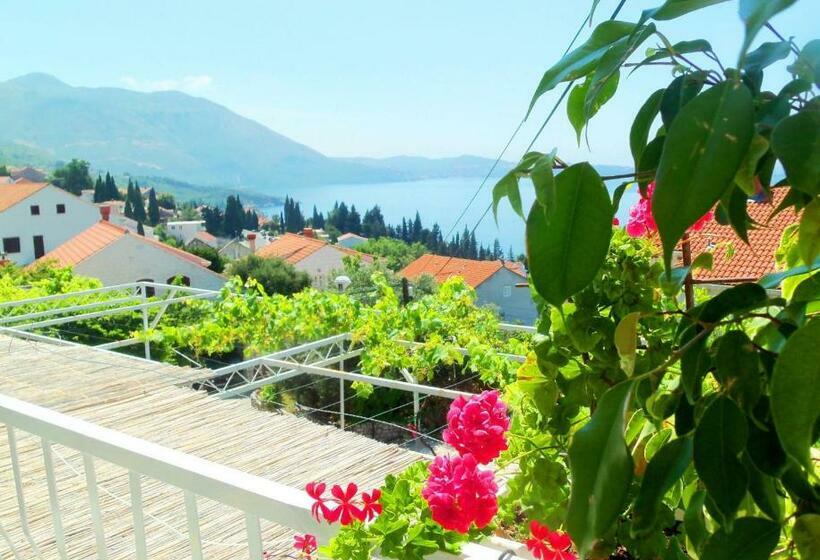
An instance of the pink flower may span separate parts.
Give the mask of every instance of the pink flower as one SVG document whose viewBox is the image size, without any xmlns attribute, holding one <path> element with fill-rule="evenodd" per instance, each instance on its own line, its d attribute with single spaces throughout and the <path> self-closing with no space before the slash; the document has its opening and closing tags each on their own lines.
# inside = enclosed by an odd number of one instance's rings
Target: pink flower
<svg viewBox="0 0 820 560">
<path fill-rule="evenodd" d="M 630 208 L 630 216 L 625 229 L 628 235 L 632 237 L 639 237 L 651 235 L 657 231 L 657 225 L 652 214 L 651 205 L 655 187 L 655 183 L 651 182 L 647 187 L 645 196 L 642 192 L 641 198 Z M 688 231 L 700 231 L 707 222 L 713 218 L 714 212 L 710 210 L 690 227 Z"/>
<path fill-rule="evenodd" d="M 382 506 L 379 502 L 381 495 L 381 490 L 375 488 L 371 493 L 363 492 L 362 495 L 362 509 L 365 520 L 369 521 L 376 518 L 382 511 Z"/>
<path fill-rule="evenodd" d="M 497 486 L 492 472 L 479 469 L 477 460 L 469 453 L 459 457 L 437 456 L 429 466 L 430 474 L 421 494 L 429 505 L 433 520 L 446 529 L 465 534 L 473 523 L 479 528 L 486 527 L 498 511 Z"/>
<path fill-rule="evenodd" d="M 355 520 L 364 521 L 366 515 L 353 501 L 357 495 L 358 489 L 355 483 L 349 483 L 345 489 L 338 485 L 334 485 L 331 490 L 331 494 L 333 495 L 338 506 L 329 512 L 325 516 L 329 523 L 333 523 L 338 520 L 344 526 L 350 525 Z"/>
<path fill-rule="evenodd" d="M 311 508 L 311 513 L 318 522 L 323 518 L 327 519 L 332 512 L 325 504 L 324 493 L 326 489 L 326 484 L 318 482 L 311 482 L 307 484 L 306 489 L 307 494 L 315 501 Z"/>
<path fill-rule="evenodd" d="M 307 558 L 311 558 L 311 554 L 317 550 L 318 545 L 316 537 L 312 534 L 298 535 L 298 534 L 294 536 L 294 548 L 302 554 L 299 555 Z"/>
<path fill-rule="evenodd" d="M 536 559 L 543 560 L 577 560 L 577 556 L 570 551 L 572 544 L 571 540 L 568 534 L 560 531 L 550 531 L 549 527 L 536 521 L 532 521 L 530 527 L 531 537 L 526 542 L 526 546 Z"/>
<path fill-rule="evenodd" d="M 505 432 L 509 429 L 509 420 L 505 403 L 499 399 L 499 391 L 486 391 L 478 395 L 472 396 L 469 400 L 460 395 L 452 404 L 447 415 L 448 427 L 443 433 L 443 439 L 461 455 L 471 454 L 479 464 L 487 464 L 499 456 L 501 452 L 508 448 Z"/>
</svg>

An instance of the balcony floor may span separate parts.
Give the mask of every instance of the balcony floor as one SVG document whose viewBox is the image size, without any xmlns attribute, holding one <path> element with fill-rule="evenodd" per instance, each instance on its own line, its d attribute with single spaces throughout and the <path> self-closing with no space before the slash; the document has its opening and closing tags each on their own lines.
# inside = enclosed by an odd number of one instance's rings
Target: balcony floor
<svg viewBox="0 0 820 560">
<path fill-rule="evenodd" d="M 86 347 L 61 346 L 0 336 L 0 390 L 5 394 L 221 464 L 298 488 L 315 479 L 339 484 L 352 481 L 367 489 L 380 485 L 387 474 L 396 473 L 422 457 L 413 452 L 286 414 L 270 414 L 253 409 L 248 400 L 218 400 L 185 385 L 203 371 L 147 362 Z M 82 456 L 66 447 L 54 446 L 54 465 L 70 559 L 96 558 Z M 190 557 L 183 493 L 174 487 L 144 478 L 142 486 L 149 558 L 175 559 Z M 17 430 L 18 448 L 31 533 L 43 559 L 58 558 L 51 520 L 40 439 Z M 135 556 L 127 470 L 98 461 L 96 467 L 109 559 L 130 559 Z M 198 502 L 204 558 L 232 560 L 249 557 L 244 538 L 244 517 L 240 512 L 201 497 Z M 39 558 L 25 537 L 19 522 L 6 433 L 4 428 L 0 432 L 0 521 L 23 558 Z M 262 520 L 265 547 L 276 559 L 291 552 L 292 531 Z M 0 558 L 13 558 L 4 540 L 0 537 Z"/>
</svg>

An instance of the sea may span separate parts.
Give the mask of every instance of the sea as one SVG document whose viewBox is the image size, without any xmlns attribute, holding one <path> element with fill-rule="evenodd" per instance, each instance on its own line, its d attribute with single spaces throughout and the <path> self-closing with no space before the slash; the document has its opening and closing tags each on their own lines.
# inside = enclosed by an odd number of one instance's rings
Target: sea
<svg viewBox="0 0 820 560">
<path fill-rule="evenodd" d="M 400 224 L 403 217 L 413 219 L 418 210 L 424 227 L 430 227 L 437 222 L 444 235 L 453 228 L 453 234 L 464 231 L 465 225 L 470 229 L 475 228 L 477 241 L 491 247 L 495 239 L 499 240 L 505 253 L 511 248 L 515 255 L 525 253 L 525 223 L 511 208 L 508 201 L 501 201 L 496 222 L 492 210 L 485 212 L 492 202 L 492 190 L 498 178 L 490 178 L 479 191 L 483 177 L 455 177 L 404 182 L 353 184 L 343 184 L 303 187 L 296 190 L 266 193 L 283 199 L 287 195 L 299 202 L 304 216 L 309 217 L 314 206 L 327 215 L 337 201 L 356 206 L 357 211 L 361 214 L 375 205 L 379 205 L 387 224 Z M 639 196 L 636 186 L 631 186 L 623 196 L 616 216 L 625 224 L 629 208 Z M 534 201 L 534 192 L 530 183 L 525 180 L 520 183 L 525 212 Z M 271 205 L 260 208 L 267 215 L 280 214 L 282 206 Z M 613 180 L 608 187 L 611 193 L 621 182 Z M 464 208 L 468 208 L 462 219 L 458 219 Z"/>
</svg>

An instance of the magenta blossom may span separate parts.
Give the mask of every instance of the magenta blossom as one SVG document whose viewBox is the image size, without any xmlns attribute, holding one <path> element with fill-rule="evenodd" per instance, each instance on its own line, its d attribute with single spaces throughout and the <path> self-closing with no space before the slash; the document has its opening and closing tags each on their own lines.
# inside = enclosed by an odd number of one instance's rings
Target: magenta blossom
<svg viewBox="0 0 820 560">
<path fill-rule="evenodd" d="M 505 403 L 500 399 L 498 391 L 485 391 L 466 400 L 462 395 L 452 403 L 447 416 L 448 426 L 443 433 L 443 439 L 462 455 L 469 453 L 481 464 L 487 464 L 499 456 L 501 452 L 508 448 L 505 432 L 509 429 L 509 420 Z"/>
<path fill-rule="evenodd" d="M 436 457 L 429 467 L 430 475 L 422 491 L 422 495 L 429 505 L 433 519 L 445 529 L 465 534 L 473 523 L 480 529 L 488 525 L 498 511 L 497 488 L 492 471 L 479 469 L 477 460 L 469 453 L 461 457 L 452 457 L 442 456 Z"/>
<path fill-rule="evenodd" d="M 628 222 L 625 229 L 628 235 L 632 237 L 640 237 L 652 235 L 658 230 L 651 208 L 653 195 L 654 195 L 655 183 L 653 182 L 648 184 L 645 195 L 642 193 L 640 198 L 630 209 L 630 214 Z M 690 227 L 688 231 L 700 231 L 706 223 L 714 218 L 714 212 L 710 210 Z"/>
</svg>

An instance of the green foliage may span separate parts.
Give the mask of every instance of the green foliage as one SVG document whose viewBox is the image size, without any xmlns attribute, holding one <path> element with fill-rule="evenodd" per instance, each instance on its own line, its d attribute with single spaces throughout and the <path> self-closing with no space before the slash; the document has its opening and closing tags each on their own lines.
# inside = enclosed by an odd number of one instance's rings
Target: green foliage
<svg viewBox="0 0 820 560">
<path fill-rule="evenodd" d="M 54 170 L 50 181 L 55 185 L 75 195 L 80 195 L 82 190 L 90 189 L 95 185 L 89 173 L 90 164 L 86 161 L 77 159 L 72 159 L 69 163 Z"/>
<path fill-rule="evenodd" d="M 326 546 L 320 549 L 320 553 L 329 557 L 347 560 L 369 560 L 378 552 L 380 557 L 407 560 L 419 560 L 437 551 L 443 551 L 453 554 L 459 554 L 462 545 L 477 535 L 463 535 L 443 529 L 433 521 L 425 500 L 421 497 L 421 491 L 427 478 L 427 463 L 422 461 L 412 465 L 398 476 L 388 475 L 382 490 L 381 503 L 384 510 L 371 524 L 365 525 L 357 521 L 341 530 Z"/>
<path fill-rule="evenodd" d="M 398 239 L 394 239 L 386 237 L 374 238 L 354 248 L 358 251 L 384 259 L 385 266 L 390 270 L 396 272 L 401 270 L 426 252 L 425 246 L 418 242 L 408 243 Z"/>
<path fill-rule="evenodd" d="M 266 294 L 279 294 L 290 295 L 301 291 L 310 286 L 310 278 L 308 274 L 302 271 L 297 271 L 293 266 L 282 259 L 272 259 L 259 257 L 255 255 L 249 255 L 230 264 L 228 273 L 233 276 L 238 276 L 244 281 L 251 279 L 256 281 Z"/>
<path fill-rule="evenodd" d="M 225 269 L 227 262 L 225 258 L 214 248 L 206 245 L 193 245 L 185 248 L 184 250 L 198 256 L 210 261 L 209 269 L 218 273 L 222 273 Z M 176 241 L 175 238 L 166 238 Z"/>
</svg>

